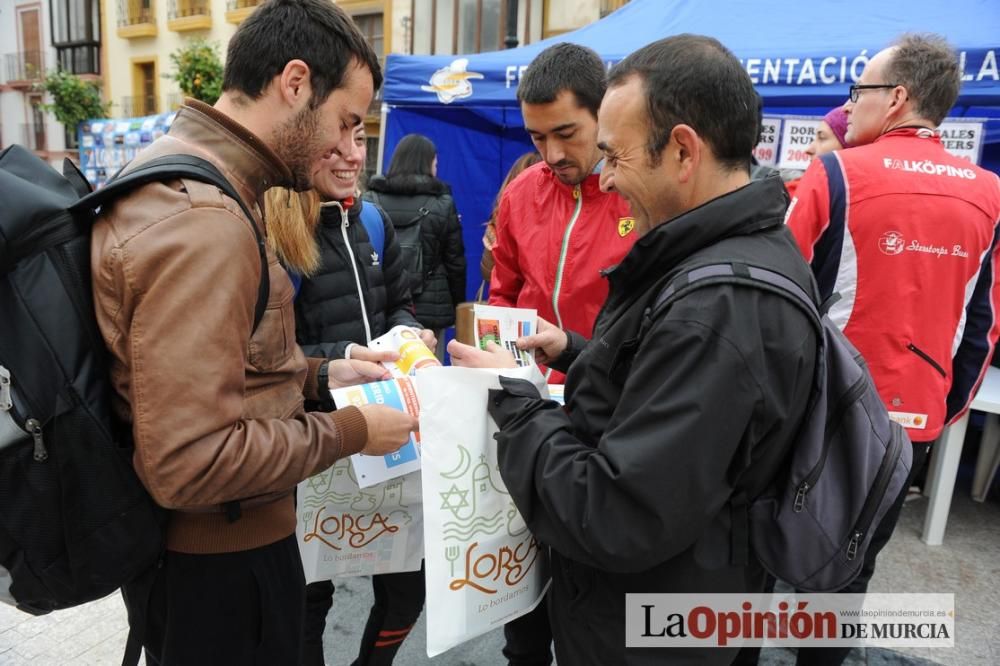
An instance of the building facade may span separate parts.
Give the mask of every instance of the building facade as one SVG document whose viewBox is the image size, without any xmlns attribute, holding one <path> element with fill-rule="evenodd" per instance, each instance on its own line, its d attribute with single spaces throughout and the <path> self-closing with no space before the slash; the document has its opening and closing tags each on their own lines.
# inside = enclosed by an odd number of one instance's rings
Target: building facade
<svg viewBox="0 0 1000 666">
<path fill-rule="evenodd" d="M 85 79 L 97 80 L 101 74 L 100 49 L 102 37 L 99 0 L 0 0 L 0 44 L 4 45 L 0 67 L 0 148 L 18 142 L 55 163 L 73 153 L 65 151 L 75 146 L 75 127 L 68 131 L 42 105 L 49 101 L 41 88 L 46 72 L 59 68 L 78 75 Z"/>
<path fill-rule="evenodd" d="M 42 105 L 47 101 L 40 87 L 45 72 L 58 67 L 92 80 L 99 81 L 112 118 L 138 117 L 173 110 L 183 101 L 169 56 L 195 37 L 217 44 L 223 59 L 227 42 L 237 28 L 264 0 L 0 0 L 0 44 L 4 45 L 0 67 L 0 148 L 18 142 L 55 161 L 75 149 L 75 128 L 67 132 Z M 628 0 L 336 0 L 354 19 L 378 54 L 450 54 L 476 53 L 527 44 L 584 26 L 624 4 Z M 365 124 L 370 138 L 369 171 L 374 169 L 380 125 L 381 90 L 369 109 Z"/>
</svg>

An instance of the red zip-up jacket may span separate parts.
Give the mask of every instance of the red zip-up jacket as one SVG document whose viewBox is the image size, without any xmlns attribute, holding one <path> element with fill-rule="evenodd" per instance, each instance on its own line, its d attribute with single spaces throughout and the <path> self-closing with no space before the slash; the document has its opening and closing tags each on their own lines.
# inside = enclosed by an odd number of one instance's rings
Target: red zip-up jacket
<svg viewBox="0 0 1000 666">
<path fill-rule="evenodd" d="M 616 193 L 600 192 L 598 169 L 576 187 L 563 184 L 546 164 L 539 163 L 527 169 L 509 184 L 502 196 L 497 217 L 497 241 L 493 251 L 495 263 L 491 278 L 489 304 L 494 305 L 536 309 L 539 316 L 565 329 L 574 331 L 589 339 L 598 313 L 608 294 L 608 284 L 601 271 L 620 262 L 635 241 L 634 222 L 627 202 Z M 551 372 L 549 383 L 564 383 L 564 374 Z"/>
<path fill-rule="evenodd" d="M 996 175 L 948 153 L 930 129 L 903 128 L 886 133 L 870 145 L 839 151 L 815 159 L 803 177 L 788 210 L 787 222 L 805 257 L 812 266 L 823 300 L 836 293 L 842 297 L 829 309 L 830 316 L 866 359 L 879 392 L 893 419 L 905 426 L 913 442 L 933 441 L 944 427 L 966 411 L 988 366 L 1000 329 L 997 312 L 1000 301 L 998 223 L 1000 216 L 1000 183 Z"/>
</svg>

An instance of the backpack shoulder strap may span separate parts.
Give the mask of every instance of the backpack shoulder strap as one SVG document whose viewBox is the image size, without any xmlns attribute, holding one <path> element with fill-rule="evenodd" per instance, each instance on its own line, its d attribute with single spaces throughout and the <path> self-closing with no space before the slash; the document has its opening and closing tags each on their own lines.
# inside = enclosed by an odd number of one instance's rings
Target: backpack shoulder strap
<svg viewBox="0 0 1000 666">
<path fill-rule="evenodd" d="M 395 228 L 408 226 L 414 223 L 418 223 L 423 217 L 427 216 L 430 212 L 428 205 L 433 199 L 431 195 L 418 210 L 417 214 L 403 223 L 397 223 L 394 213 L 400 212 L 393 209 L 387 209 L 382 200 L 381 194 L 373 190 L 368 190 L 366 194 L 369 198 L 371 202 L 375 203 L 387 213 L 390 222 Z"/>
<path fill-rule="evenodd" d="M 666 284 L 657 295 L 643 322 L 644 327 L 650 324 L 675 301 L 694 289 L 715 284 L 740 284 L 773 292 L 785 298 L 800 308 L 816 328 L 818 349 L 817 362 L 822 358 L 824 342 L 820 312 L 817 308 L 815 298 L 811 296 L 795 282 L 783 275 L 769 269 L 748 265 L 738 262 L 701 265 L 684 272 Z M 750 540 L 749 507 L 758 490 L 751 491 L 747 484 L 737 484 L 729 503 L 731 525 L 730 538 L 730 563 L 735 566 L 744 566 L 749 560 Z M 822 367 L 818 363 L 817 368 L 822 372 Z"/>
<path fill-rule="evenodd" d="M 423 205 L 419 208 L 417 214 L 410 219 L 404 226 L 409 226 L 410 224 L 417 223 L 419 228 L 420 220 L 430 214 L 430 206 L 432 205 L 435 198 L 432 194 L 425 201 Z"/>
<path fill-rule="evenodd" d="M 369 239 L 379 256 L 384 256 L 385 235 L 384 221 L 381 213 L 377 206 L 371 202 L 363 201 L 360 217 L 361 221 L 367 232 Z"/>
<path fill-rule="evenodd" d="M 649 319 L 655 319 L 675 301 L 692 290 L 714 284 L 744 284 L 751 287 L 762 288 L 782 295 L 800 307 L 813 322 L 817 329 L 821 328 L 820 319 L 820 312 L 813 297 L 792 280 L 783 275 L 772 270 L 736 262 L 701 265 L 691 269 L 679 275 L 665 285 L 658 294 L 650 308 Z"/>
<path fill-rule="evenodd" d="M 256 238 L 261 265 L 261 279 L 259 285 L 252 332 L 256 330 L 265 312 L 270 290 L 268 263 L 265 241 L 250 209 L 224 175 L 211 162 L 192 155 L 168 155 L 153 159 L 108 183 L 104 187 L 81 198 L 70 208 L 71 212 L 95 210 L 117 198 L 146 184 L 184 178 L 195 180 L 213 185 L 238 204 L 249 221 Z"/>
</svg>

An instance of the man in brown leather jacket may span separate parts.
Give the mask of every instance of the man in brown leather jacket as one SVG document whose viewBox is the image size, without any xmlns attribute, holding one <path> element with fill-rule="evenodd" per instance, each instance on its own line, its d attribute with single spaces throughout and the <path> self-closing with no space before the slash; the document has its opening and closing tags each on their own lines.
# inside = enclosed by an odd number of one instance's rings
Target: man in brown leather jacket
<svg viewBox="0 0 1000 666">
<path fill-rule="evenodd" d="M 292 285 L 272 252 L 268 249 L 270 290 L 266 312 L 254 332 L 253 323 L 261 266 L 252 223 L 263 232 L 261 197 L 273 185 L 308 188 L 311 167 L 324 153 L 351 149 L 351 129 L 360 122 L 382 77 L 376 56 L 349 18 L 329 0 L 269 0 L 242 24 L 229 43 L 222 98 L 212 107 L 189 99 L 167 134 L 138 156 L 129 168 L 166 154 L 192 154 L 214 162 L 258 217 L 248 220 L 237 203 L 213 186 L 183 179 L 144 186 L 104 209 L 92 236 L 92 272 L 97 318 L 110 353 L 117 414 L 133 425 L 136 470 L 155 501 L 168 510 L 165 557 L 149 595 L 125 586 L 131 619 L 149 616 L 143 625 L 148 664 L 299 663 L 305 579 L 295 539 L 294 487 L 301 481 L 355 452 L 382 454 L 397 450 L 417 424 L 414 418 L 382 406 L 349 407 L 332 413 L 304 413 L 303 397 L 317 399 L 323 377 L 333 387 L 378 379 L 383 371 L 373 363 L 306 359 L 295 341 Z M 239 515 L 222 507 L 238 501 Z"/>
</svg>

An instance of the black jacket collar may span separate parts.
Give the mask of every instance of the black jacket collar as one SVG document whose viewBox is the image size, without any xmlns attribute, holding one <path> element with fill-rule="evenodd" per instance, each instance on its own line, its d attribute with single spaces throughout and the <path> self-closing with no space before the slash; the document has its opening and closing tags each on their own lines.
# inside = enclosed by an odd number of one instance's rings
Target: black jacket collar
<svg viewBox="0 0 1000 666">
<path fill-rule="evenodd" d="M 711 200 L 655 227 L 639 240 L 620 263 L 607 273 L 613 285 L 626 288 L 658 279 L 667 274 L 683 260 L 702 249 L 730 237 L 750 234 L 782 225 L 789 200 L 787 191 L 776 173 L 763 179 L 752 181 L 739 189 Z"/>
<path fill-rule="evenodd" d="M 450 193 L 450 188 L 446 183 L 428 175 L 407 174 L 407 175 L 389 177 L 382 175 L 373 176 L 368 183 L 368 189 L 381 193 L 397 195 L 412 195 L 416 194 L 439 195 Z"/>
</svg>

